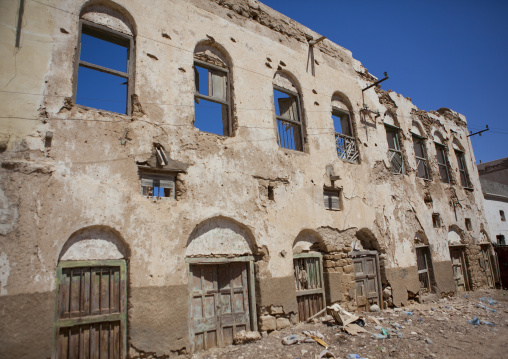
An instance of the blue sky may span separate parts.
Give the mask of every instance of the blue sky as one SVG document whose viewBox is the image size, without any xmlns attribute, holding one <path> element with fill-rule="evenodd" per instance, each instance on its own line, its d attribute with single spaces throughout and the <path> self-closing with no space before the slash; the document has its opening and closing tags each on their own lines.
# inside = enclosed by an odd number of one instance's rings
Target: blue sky
<svg viewBox="0 0 508 359">
<path fill-rule="evenodd" d="M 454 1 L 389 1 L 289 0 L 260 0 L 265 4 L 308 27 L 349 50 L 375 76 L 382 78 L 385 70 L 390 78 L 381 85 L 384 90 L 390 89 L 412 99 L 413 103 L 421 109 L 429 111 L 445 107 L 450 108 L 466 116 L 469 129 L 475 132 L 488 126 L 491 130 L 471 139 L 477 162 L 485 162 L 508 156 L 508 113 L 503 109 L 508 102 L 508 36 L 508 1 L 470 0 Z"/>
</svg>

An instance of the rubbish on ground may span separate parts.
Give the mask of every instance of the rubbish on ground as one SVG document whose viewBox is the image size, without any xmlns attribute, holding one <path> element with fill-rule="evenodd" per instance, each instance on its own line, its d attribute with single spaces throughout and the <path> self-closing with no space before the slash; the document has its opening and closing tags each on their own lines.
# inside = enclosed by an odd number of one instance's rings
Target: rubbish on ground
<svg viewBox="0 0 508 359">
<path fill-rule="evenodd" d="M 383 334 L 385 336 L 389 336 L 388 331 L 387 333 L 386 329 L 381 329 L 381 334 Z"/>
<path fill-rule="evenodd" d="M 361 358 L 360 355 L 356 354 L 348 354 L 347 359 L 357 359 Z"/>
<path fill-rule="evenodd" d="M 327 344 L 321 339 L 324 339 L 324 337 L 320 332 L 316 331 L 304 331 L 302 333 L 312 339 L 319 344 L 326 348 L 328 348 L 328 344 Z"/>
<path fill-rule="evenodd" d="M 375 324 L 380 325 L 381 325 L 381 323 L 379 319 L 375 317 L 369 317 Z"/>
<path fill-rule="evenodd" d="M 407 315 L 414 315 L 414 313 L 407 311 L 403 311 L 400 313 Z"/>
<path fill-rule="evenodd" d="M 400 308 L 394 308 L 394 312 L 400 312 L 403 310 Z"/>
<path fill-rule="evenodd" d="M 380 311 L 380 307 L 378 305 L 374 304 L 372 305 L 371 305 L 369 309 L 371 313 L 372 312 L 378 312 Z"/>
<path fill-rule="evenodd" d="M 352 335 L 356 335 L 359 333 L 368 332 L 365 329 L 353 323 L 351 323 L 343 327 L 343 330 L 349 334 Z"/>
<path fill-rule="evenodd" d="M 478 317 L 474 317 L 473 319 L 469 320 L 467 320 L 467 322 L 473 325 L 480 325 L 480 322 Z"/>
<path fill-rule="evenodd" d="M 392 323 L 392 326 L 396 329 L 401 329 L 401 325 L 398 323 Z"/>
<path fill-rule="evenodd" d="M 322 351 L 321 352 L 319 355 L 319 359 L 324 358 L 336 358 L 335 355 L 326 349 Z"/>
<path fill-rule="evenodd" d="M 339 304 L 336 303 L 331 306 L 326 307 L 331 310 L 331 314 L 338 324 L 341 325 L 345 326 L 351 323 L 353 323 L 357 321 L 360 317 L 356 315 L 350 313 L 343 309 Z"/>
<path fill-rule="evenodd" d="M 425 342 L 428 344 L 433 344 L 432 340 L 429 338 L 425 338 Z"/>
<path fill-rule="evenodd" d="M 365 325 L 366 324 L 364 319 L 363 318 L 359 318 L 359 319 L 352 323 L 355 324 L 361 327 L 364 327 Z"/>
<path fill-rule="evenodd" d="M 305 341 L 310 338 L 308 338 L 297 334 L 295 335 L 290 335 L 282 339 L 282 344 L 286 345 L 290 345 L 297 344 Z"/>
<path fill-rule="evenodd" d="M 307 319 L 308 322 L 317 317 L 326 311 L 327 308 L 324 308 L 312 316 Z"/>
<path fill-rule="evenodd" d="M 242 330 L 235 334 L 233 343 L 236 345 L 241 344 L 251 343 L 256 341 L 261 340 L 261 336 L 259 332 L 249 331 Z"/>
<path fill-rule="evenodd" d="M 488 321 L 484 320 L 480 320 L 480 324 L 485 325 L 494 326 L 494 324 Z"/>
<path fill-rule="evenodd" d="M 381 334 L 372 334 L 371 337 L 376 340 L 383 340 L 387 338 L 387 337 Z"/>
<path fill-rule="evenodd" d="M 398 338 L 402 338 L 403 336 L 404 335 L 400 332 L 397 332 L 397 336 Z"/>
<path fill-rule="evenodd" d="M 384 328 L 380 325 L 378 325 L 374 326 L 375 331 L 376 330 L 380 330 Z"/>
<path fill-rule="evenodd" d="M 480 298 L 481 303 L 482 302 L 486 302 L 490 305 L 492 306 L 498 303 L 498 301 L 494 300 L 490 297 L 482 297 L 484 298 Z"/>
</svg>

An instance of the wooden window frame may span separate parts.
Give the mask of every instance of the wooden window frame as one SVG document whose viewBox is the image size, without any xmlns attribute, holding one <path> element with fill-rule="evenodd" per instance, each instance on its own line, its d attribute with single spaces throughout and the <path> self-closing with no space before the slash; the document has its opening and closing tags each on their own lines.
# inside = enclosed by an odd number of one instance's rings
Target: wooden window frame
<svg viewBox="0 0 508 359">
<path fill-rule="evenodd" d="M 465 155 L 464 151 L 459 150 L 455 148 L 455 155 L 456 155 L 459 174 L 459 179 L 462 186 L 462 187 L 467 188 L 471 188 L 470 185 L 469 177 L 467 168 L 465 160 Z"/>
<path fill-rule="evenodd" d="M 395 135 L 394 138 L 395 139 L 394 144 L 395 148 L 391 148 L 389 143 L 391 142 L 387 141 L 388 145 L 388 152 L 392 170 L 391 171 L 392 174 L 399 174 L 403 175 L 405 173 L 403 152 L 402 154 L 399 138 L 399 134 L 400 128 L 397 127 L 389 124 L 384 123 L 385 127 L 386 134 L 392 133 Z M 400 171 L 396 172 L 393 170 L 393 166 L 392 161 L 390 157 L 390 153 L 394 153 L 394 157 L 396 155 L 400 156 L 401 162 L 401 166 Z"/>
<path fill-rule="evenodd" d="M 127 348 L 127 266 L 126 259 L 119 259 L 117 260 L 88 260 L 66 261 L 60 261 L 57 266 L 56 281 L 56 294 L 54 311 L 53 334 L 52 352 L 55 359 L 57 354 L 57 346 L 59 329 L 79 325 L 90 324 L 108 321 L 119 321 L 121 333 L 120 358 L 126 358 L 128 353 Z M 120 267 L 120 277 L 121 285 L 120 302 L 121 308 L 120 313 L 114 314 L 108 314 L 92 315 L 84 317 L 69 318 L 59 319 L 59 292 L 62 281 L 62 273 L 63 269 L 72 268 L 79 268 L 82 267 Z"/>
<path fill-rule="evenodd" d="M 140 187 L 141 193 L 144 197 L 148 199 L 161 200 L 171 200 L 176 201 L 176 191 L 177 173 L 172 171 L 165 171 L 147 170 L 142 168 L 138 168 L 141 185 Z M 144 193 L 143 182 L 144 177 L 149 180 L 152 179 L 160 180 L 162 179 L 168 181 L 172 181 L 173 186 L 172 187 L 171 195 L 167 197 L 155 196 L 154 195 L 150 196 Z"/>
<path fill-rule="evenodd" d="M 336 147 L 338 156 L 344 161 L 351 163 L 358 163 L 359 151 L 355 134 L 352 123 L 352 118 L 350 112 L 346 110 L 333 106 L 332 107 L 332 116 L 335 116 L 341 118 L 341 116 L 347 116 L 350 133 L 349 135 L 335 131 L 335 127 L 334 129 L 336 142 Z M 346 151 L 349 144 L 350 148 L 354 147 L 354 150 L 349 153 Z"/>
<path fill-rule="evenodd" d="M 425 145 L 425 140 L 426 138 L 413 133 L 412 134 L 413 146 L 416 164 L 417 165 L 416 172 L 416 177 L 421 178 L 425 180 L 430 180 L 430 175 L 428 166 L 426 146 Z M 420 177 L 418 170 L 418 161 L 422 161 L 420 162 L 423 163 L 424 169 L 424 177 Z M 423 155 L 423 157 L 417 156 L 415 146 L 419 146 Z"/>
<path fill-rule="evenodd" d="M 227 106 L 226 118 L 222 118 L 223 124 L 223 128 L 228 130 L 221 136 L 227 137 L 231 137 L 233 132 L 232 123 L 231 88 L 231 77 L 229 68 L 224 68 L 195 58 L 194 59 L 193 67 L 195 71 L 194 78 L 195 87 L 194 85 L 194 96 L 195 102 L 201 99 L 212 102 Z M 213 96 L 200 94 L 198 89 L 196 86 L 196 73 L 197 71 L 196 66 L 208 70 L 208 76 L 210 76 L 210 70 L 214 71 L 223 72 L 226 78 L 226 100 L 221 99 Z M 211 86 L 209 78 L 209 87 Z M 225 126 L 224 121 L 227 121 Z M 203 131 L 199 130 L 202 132 L 207 132 Z"/>
<path fill-rule="evenodd" d="M 324 206 L 326 210 L 337 211 L 341 211 L 342 208 L 341 203 L 341 195 L 342 189 L 340 188 L 334 188 L 324 187 L 323 192 L 323 199 L 325 199 L 327 194 L 332 194 L 332 193 L 337 195 L 337 205 L 336 209 L 333 205 L 333 201 L 331 197 L 330 195 L 328 199 L 328 204 Z"/>
<path fill-rule="evenodd" d="M 127 82 L 127 89 L 126 110 L 125 115 L 130 116 L 132 113 L 132 95 L 134 92 L 134 40 L 133 36 L 127 35 L 98 24 L 83 19 L 79 19 L 79 24 L 78 45 L 76 48 L 76 53 L 73 80 L 73 103 L 84 108 L 95 109 L 87 106 L 76 104 L 77 96 L 78 75 L 79 67 L 84 67 L 93 70 L 125 78 Z M 127 72 L 123 72 L 115 70 L 98 65 L 92 64 L 81 60 L 81 37 L 82 33 L 95 37 L 108 42 L 127 47 L 128 48 L 127 57 Z M 104 112 L 109 110 L 100 110 Z"/>
<path fill-rule="evenodd" d="M 436 152 L 442 154 L 444 160 L 444 164 L 439 162 L 439 158 L 436 154 L 436 160 L 438 164 L 438 167 L 441 180 L 444 183 L 450 183 L 450 176 L 448 168 L 449 164 L 448 162 L 446 150 L 446 146 L 440 143 L 436 142 L 434 142 L 435 144 Z M 446 174 L 446 179 L 443 178 L 443 173 L 442 175 L 441 169 L 444 169 L 444 173 Z"/>
<path fill-rule="evenodd" d="M 296 102 L 296 108 L 297 112 L 296 116 L 296 120 L 291 119 L 286 117 L 277 115 L 276 110 L 275 113 L 275 122 L 277 134 L 277 142 L 280 147 L 289 150 L 293 150 L 293 149 L 282 146 L 280 139 L 280 135 L 278 127 L 277 121 L 288 122 L 294 125 L 299 127 L 301 148 L 297 148 L 296 143 L 296 135 L 293 139 L 295 143 L 295 147 L 294 151 L 303 152 L 305 151 L 304 135 L 303 130 L 304 129 L 302 112 L 300 94 L 284 88 L 280 86 L 273 84 L 273 91 L 278 91 L 295 98 Z M 274 109 L 275 110 L 275 95 L 274 98 Z"/>
</svg>

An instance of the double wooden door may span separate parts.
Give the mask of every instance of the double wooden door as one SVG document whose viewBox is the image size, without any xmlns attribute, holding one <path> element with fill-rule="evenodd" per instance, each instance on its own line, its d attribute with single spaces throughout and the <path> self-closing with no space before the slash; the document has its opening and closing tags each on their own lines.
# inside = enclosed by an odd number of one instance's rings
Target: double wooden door
<svg viewBox="0 0 508 359">
<path fill-rule="evenodd" d="M 352 254 L 355 274 L 356 296 L 356 300 L 359 311 L 369 311 L 371 305 L 376 304 L 381 308 L 382 306 L 380 300 L 380 285 L 378 269 L 378 260 L 376 252 L 369 251 L 363 253 L 361 252 Z"/>
<path fill-rule="evenodd" d="M 464 249 L 460 247 L 456 248 L 450 247 L 450 255 L 452 263 L 453 272 L 457 290 L 460 292 L 469 290 L 469 285 L 468 276 L 465 258 L 465 253 Z"/>
<path fill-rule="evenodd" d="M 218 264 L 190 264 L 191 318 L 193 350 L 198 351 L 218 346 L 232 345 L 234 336 L 238 331 L 251 329 L 250 316 L 249 295 L 248 262 L 231 262 Z"/>
<path fill-rule="evenodd" d="M 55 322 L 55 357 L 59 359 L 118 359 L 126 357 L 126 287 L 125 283 L 126 273 L 125 261 L 121 260 L 102 261 L 61 262 L 58 267 L 57 275 L 58 291 L 58 299 Z"/>
<path fill-rule="evenodd" d="M 324 308 L 325 303 L 324 292 L 324 286 L 322 266 L 322 256 L 318 253 L 307 253 L 303 254 L 298 254 L 294 255 L 294 270 L 299 321 L 305 321 L 312 316 Z"/>
</svg>

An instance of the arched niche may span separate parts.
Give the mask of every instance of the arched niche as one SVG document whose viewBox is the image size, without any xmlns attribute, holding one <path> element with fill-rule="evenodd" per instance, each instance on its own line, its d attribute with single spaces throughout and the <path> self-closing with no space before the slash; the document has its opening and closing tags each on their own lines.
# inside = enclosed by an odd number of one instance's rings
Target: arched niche
<svg viewBox="0 0 508 359">
<path fill-rule="evenodd" d="M 80 18 L 122 33 L 127 35 L 134 36 L 136 33 L 136 25 L 134 19 L 127 10 L 113 1 L 97 0 L 90 0 L 83 5 L 80 14 Z"/>
<path fill-rule="evenodd" d="M 221 45 L 215 42 L 208 40 L 202 40 L 197 43 L 194 50 L 194 58 L 208 63 L 217 66 L 227 69 L 231 69 L 232 65 L 232 60 L 225 48 Z"/>
<path fill-rule="evenodd" d="M 419 246 L 423 245 L 427 245 L 429 244 L 428 239 L 424 232 L 422 231 L 418 231 L 415 233 L 414 240 L 415 245 Z"/>
<path fill-rule="evenodd" d="M 103 226 L 93 226 L 81 229 L 73 233 L 64 245 L 60 253 L 59 261 L 72 261 L 95 260 L 103 260 L 126 259 L 131 255 L 128 247 L 123 240 L 120 234 L 115 230 L 109 227 Z"/>
<path fill-rule="evenodd" d="M 415 120 L 412 121 L 411 133 L 416 135 L 420 137 L 426 137 L 426 135 L 425 131 L 419 122 Z"/>
<path fill-rule="evenodd" d="M 286 71 L 277 71 L 274 75 L 273 84 L 285 89 L 291 91 L 295 93 L 301 94 L 300 87 L 298 82 L 292 74 Z"/>
<path fill-rule="evenodd" d="M 360 228 L 356 233 L 351 246 L 353 250 L 375 250 L 381 252 L 382 249 L 376 237 L 370 229 L 366 228 Z"/>
<path fill-rule="evenodd" d="M 203 221 L 197 225 L 189 237 L 185 253 L 186 257 L 198 257 L 214 255 L 238 256 L 247 255 L 251 255 L 255 252 L 253 249 L 255 243 L 254 238 L 251 232 L 247 227 L 232 219 L 220 216 Z"/>
<path fill-rule="evenodd" d="M 454 229 L 450 229 L 450 230 L 447 237 L 449 246 L 457 245 L 461 245 L 462 244 L 462 240 L 460 234 Z"/>
<path fill-rule="evenodd" d="M 452 142 L 452 146 L 454 150 L 465 152 L 464 148 L 460 142 L 457 138 L 454 138 Z"/>
<path fill-rule="evenodd" d="M 482 244 L 489 244 L 491 243 L 488 235 L 483 229 L 480 233 L 479 243 Z"/>
<path fill-rule="evenodd" d="M 440 132 L 436 130 L 435 132 L 434 130 L 433 138 L 434 142 L 444 146 L 446 145 L 444 136 Z"/>
<path fill-rule="evenodd" d="M 309 252 L 314 251 L 321 251 L 324 249 L 323 240 L 321 236 L 315 231 L 307 229 L 301 231 L 295 239 L 293 243 L 293 254 L 297 254 Z"/>
</svg>

